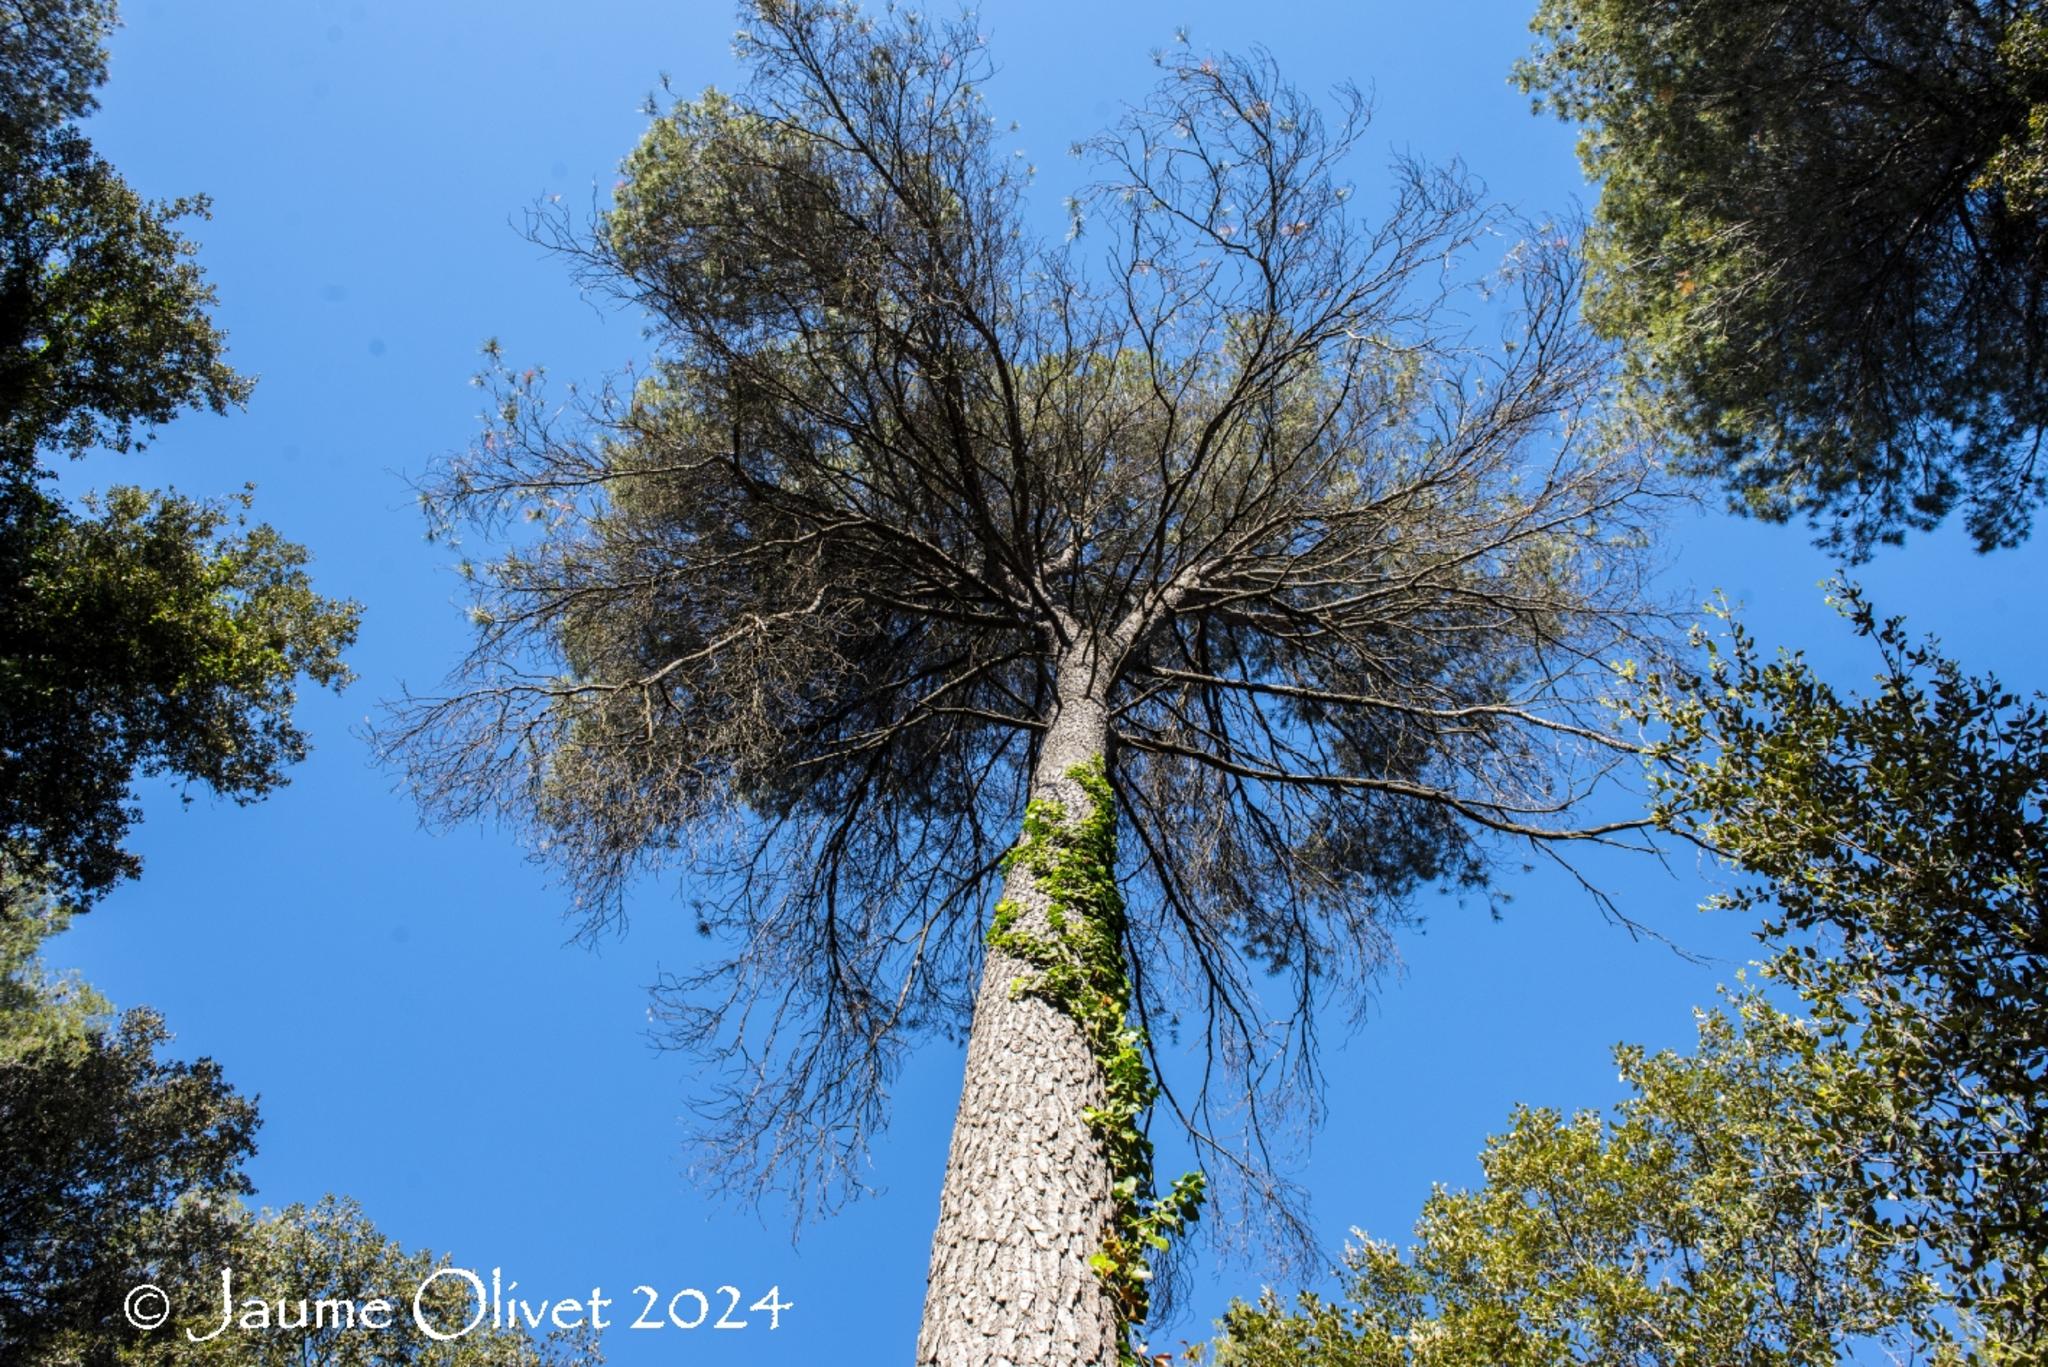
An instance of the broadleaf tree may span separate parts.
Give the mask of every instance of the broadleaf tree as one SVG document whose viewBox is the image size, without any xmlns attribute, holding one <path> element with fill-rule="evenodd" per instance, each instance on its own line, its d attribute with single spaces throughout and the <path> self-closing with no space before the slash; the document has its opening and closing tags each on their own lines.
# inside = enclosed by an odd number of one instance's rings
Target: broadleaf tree
<svg viewBox="0 0 2048 1367">
<path fill-rule="evenodd" d="M 1638 715 L 1664 731 L 1654 750 L 1657 819 L 1721 852 L 1741 877 L 1719 904 L 1763 914 L 1762 931 L 1777 949 L 1766 968 L 1794 991 L 1829 1037 L 1852 1039 L 1901 1118 L 1883 1150 L 1884 1191 L 1908 1210 L 1946 1266 L 1954 1299 L 2004 1345 L 2048 1342 L 2048 933 L 2043 894 L 2048 875 L 2048 703 L 1966 670 L 1931 640 L 1914 640 L 1900 618 L 1881 618 L 1855 587 L 1841 587 L 1836 601 L 1858 635 L 1875 646 L 1877 686 L 1862 697 L 1835 689 L 1796 653 L 1768 659 L 1738 626 L 1721 647 L 1703 639 L 1701 667 L 1649 675 L 1635 702 Z"/>
<path fill-rule="evenodd" d="M 1825 1367 L 1844 1361 L 2029 1362 L 2024 1356 L 1963 1357 L 1984 1346 L 1969 1323 L 1958 1323 L 1935 1257 L 1910 1221 L 1893 1217 L 1881 1162 L 1898 1115 L 1881 1073 L 1853 1048 L 1750 991 L 1701 1016 L 1695 1054 L 1617 1049 L 1621 1077 L 1632 1093 L 1609 1114 L 1520 1107 L 1479 1156 L 1484 1181 L 1473 1189 L 1432 1191 L 1406 1248 L 1362 1234 L 1345 1251 L 1341 1300 L 1306 1290 L 1289 1299 L 1271 1288 L 1227 1308 L 1216 1340 L 1191 1356 L 1219 1367 L 1462 1367 L 1473 1362 L 1565 1367 L 1578 1362 L 1663 1367 L 1705 1362 Z"/>
<path fill-rule="evenodd" d="M 501 1323 L 479 1313 L 476 1290 L 460 1273 L 477 1271 L 429 1250 L 410 1251 L 381 1232 L 354 1199 L 329 1195 L 310 1206 L 300 1204 L 258 1214 L 239 1209 L 232 1240 L 235 1300 L 225 1300 L 219 1262 L 180 1267 L 171 1287 L 174 1316 L 161 1330 L 129 1346 L 120 1362 L 138 1367 L 377 1367 L 595 1367 L 603 1362 L 584 1302 L 565 1312 L 562 1329 L 544 1317 L 537 1326 L 507 1308 Z M 252 1295 L 271 1302 L 261 1314 L 252 1314 L 246 1300 Z M 375 1299 L 387 1301 L 389 1309 L 363 1314 Z M 430 1338 L 427 1327 L 450 1338 Z"/>
<path fill-rule="evenodd" d="M 224 337 L 210 319 L 215 294 L 194 259 L 195 245 L 176 229 L 180 219 L 206 216 L 204 196 L 157 203 L 144 200 L 94 148 L 78 122 L 93 112 L 107 73 L 106 39 L 118 21 L 114 0 L 10 0 L 0 7 L 0 280 L 0 460 L 9 476 L 19 476 L 52 451 L 75 456 L 97 449 L 129 450 L 183 409 L 222 411 L 247 399 L 251 383 L 226 365 Z"/>
<path fill-rule="evenodd" d="M 251 1189 L 240 1165 L 253 1150 L 256 1108 L 229 1085 L 215 1060 L 178 1061 L 160 1055 L 170 1036 L 160 1015 L 144 1007 L 118 1015 L 89 986 L 44 968 L 37 951 L 67 916 L 46 892 L 15 883 L 6 891 L 14 913 L 0 920 L 0 1217 L 0 1352 L 9 1362 L 108 1364 L 137 1333 L 120 1312 L 129 1288 L 171 1265 L 230 1257 L 240 1196 Z"/>
<path fill-rule="evenodd" d="M 1517 75 L 1543 106 L 1582 126 L 1580 159 L 1598 186 L 1590 315 L 1602 330 L 1628 344 L 1643 393 L 1666 418 L 1684 466 L 1725 480 L 1735 507 L 1772 520 L 1808 516 L 1836 549 L 1859 555 L 1958 512 L 1980 550 L 2023 539 L 2048 488 L 2041 452 L 2048 398 L 2048 16 L 2036 0 L 1803 0 L 1781 5 L 1660 0 L 1542 0 L 1534 21 L 1539 46 Z"/>
<path fill-rule="evenodd" d="M 1761 915 L 1763 989 L 1731 994 L 1727 1009 L 1703 1014 L 1693 1056 L 1620 1049 L 1621 1076 L 1633 1093 L 1610 1118 L 1523 1108 L 1484 1151 L 1482 1187 L 1431 1195 L 1407 1251 L 1367 1238 L 1348 1252 L 1343 1303 L 1265 1293 L 1228 1311 L 1212 1360 L 1241 1367 L 1323 1367 L 1474 1362 L 1807 1363 L 1872 1360 L 2041 1364 L 2048 1339 L 2048 998 L 2041 880 L 2048 869 L 2048 711 L 1985 674 L 1976 676 L 1844 587 L 1837 602 L 1856 633 L 1876 646 L 1876 687 L 1859 696 L 1835 688 L 1796 652 L 1770 657 L 1737 625 L 1720 641 L 1701 632 L 1697 665 L 1664 668 L 1622 684 L 1622 705 L 1648 728 L 1657 820 L 1725 857 L 1735 881 L 1711 905 Z"/>
<path fill-rule="evenodd" d="M 141 776 L 177 777 L 238 801 L 254 800 L 284 782 L 283 768 L 303 756 L 307 739 L 291 720 L 299 680 L 337 688 L 349 679 L 340 657 L 355 635 L 357 606 L 313 593 L 302 550 L 264 526 L 236 526 L 248 494 L 224 502 L 120 487 L 81 507 L 56 491 L 54 459 L 141 447 L 162 423 L 189 409 L 223 411 L 247 398 L 250 383 L 225 364 L 225 338 L 211 318 L 214 294 L 179 223 L 207 212 L 204 198 L 148 202 L 94 148 L 79 123 L 94 110 L 107 70 L 106 40 L 118 18 L 112 0 L 5 0 L 0 3 L 0 864 L 82 906 L 140 867 L 122 840 L 138 815 L 132 783 Z"/>
<path fill-rule="evenodd" d="M 306 755 L 309 741 L 293 717 L 299 682 L 339 688 L 351 678 L 340 654 L 355 632 L 356 605 L 322 598 L 312 587 L 305 549 L 248 520 L 249 494 L 214 502 L 121 486 L 71 507 L 38 487 L 0 484 L 0 581 L 12 591 L 0 608 L 0 852 L 23 870 L 36 870 L 73 901 L 87 901 L 140 870 L 140 860 L 123 842 L 139 811 L 132 788 L 137 777 L 170 775 L 244 803 L 258 800 L 286 782 L 285 768 Z"/>
<path fill-rule="evenodd" d="M 1270 58 L 1168 53 L 1154 94 L 1083 149 L 1098 179 L 1071 199 L 1066 242 L 1042 242 L 1024 208 L 1031 167 L 1007 148 L 979 93 L 991 60 L 973 21 L 768 0 L 742 10 L 747 86 L 658 110 L 610 206 L 589 226 L 542 208 L 536 234 L 571 257 L 587 285 L 643 310 L 654 355 L 641 373 L 558 401 L 538 373 L 492 359 L 486 432 L 422 490 L 440 530 L 496 542 L 474 576 L 476 644 L 448 691 L 399 705 L 386 738 L 434 812 L 510 818 L 560 872 L 592 925 L 619 914 L 636 873 L 686 869 L 699 927 L 726 949 L 661 993 L 669 1037 L 709 1058 L 715 1090 L 697 1099 L 712 1153 L 735 1184 L 829 1202 L 849 1193 L 904 1054 L 921 1035 L 967 1033 L 966 1073 L 938 1216 L 918 1362 L 1110 1364 L 1131 1353 L 1167 1248 L 1211 1197 L 1250 1217 L 1290 1211 L 1270 1117 L 1314 1118 L 1319 1003 L 1355 1001 L 1419 888 L 1484 884 L 1492 838 L 1610 839 L 1569 810 L 1626 747 L 1586 717 L 1585 665 L 1641 625 L 1639 558 L 1657 490 L 1632 430 L 1608 418 L 1609 352 L 1576 325 L 1577 259 L 1569 233 L 1511 221 L 1457 174 L 1396 161 L 1385 192 L 1355 195 L 1345 175 L 1367 111 L 1351 91 L 1326 115 L 1282 81 Z M 1193 1147 L 1200 1171 L 1156 1182 L 1149 1131 L 1156 1102 Z M 1157 1033 L 1184 1028 L 1195 1062 L 1177 1085 Z"/>
<path fill-rule="evenodd" d="M 71 915 L 46 891 L 4 872 L 14 915 L 0 920 L 0 1217 L 0 1358 L 23 1367 L 77 1367 L 323 1364 L 329 1367 L 398 1367 L 419 1362 L 452 1367 L 561 1367 L 602 1361 L 587 1323 L 537 1334 L 527 1324 L 480 1324 L 451 1340 L 432 1340 L 414 1317 L 412 1296 L 424 1286 L 421 1311 L 439 1332 L 453 1333 L 476 1316 L 475 1293 L 460 1275 L 433 1276 L 450 1259 L 406 1250 L 377 1231 L 355 1201 L 335 1197 L 258 1215 L 242 1203 L 252 1188 L 243 1170 L 258 1124 L 256 1104 L 229 1085 L 217 1061 L 166 1058 L 172 1039 L 160 1014 L 141 1006 L 119 1014 L 91 985 L 45 966 L 48 943 Z M 165 1321 L 152 1329 L 129 1318 L 127 1296 L 144 1283 L 165 1292 Z M 378 1298 L 394 1307 L 379 1320 L 357 1315 Z"/>
</svg>

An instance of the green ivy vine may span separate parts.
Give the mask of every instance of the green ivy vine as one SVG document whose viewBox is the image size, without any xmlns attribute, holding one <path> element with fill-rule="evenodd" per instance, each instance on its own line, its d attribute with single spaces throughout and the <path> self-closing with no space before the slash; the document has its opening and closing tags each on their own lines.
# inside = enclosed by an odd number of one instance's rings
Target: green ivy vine
<svg viewBox="0 0 2048 1367">
<path fill-rule="evenodd" d="M 998 903 L 986 940 L 990 948 L 1023 959 L 1035 970 L 1011 983 L 1013 995 L 1033 994 L 1055 1005 L 1081 1026 L 1104 1083 L 1105 1103 L 1084 1109 L 1082 1118 L 1102 1144 L 1111 1170 L 1113 1205 L 1101 1248 L 1088 1260 L 1106 1287 L 1124 1330 L 1144 1322 L 1149 1311 L 1150 1253 L 1167 1249 L 1171 1238 L 1196 1223 L 1206 1185 L 1199 1170 L 1178 1177 L 1162 1197 L 1153 1182 L 1154 1150 L 1138 1122 L 1159 1094 L 1144 1058 L 1146 1033 L 1129 1022 L 1131 989 L 1123 958 L 1124 905 L 1114 883 L 1116 823 L 1112 793 L 1099 756 L 1067 773 L 1087 794 L 1090 810 L 1081 820 L 1069 820 L 1061 803 L 1038 799 L 1027 804 L 1021 841 L 1005 856 L 1003 871 L 1023 867 L 1047 898 L 1048 940 L 1018 929 L 1021 907 L 1009 898 Z M 1126 1331 L 1121 1345 L 1122 1362 L 1137 1362 Z"/>
</svg>

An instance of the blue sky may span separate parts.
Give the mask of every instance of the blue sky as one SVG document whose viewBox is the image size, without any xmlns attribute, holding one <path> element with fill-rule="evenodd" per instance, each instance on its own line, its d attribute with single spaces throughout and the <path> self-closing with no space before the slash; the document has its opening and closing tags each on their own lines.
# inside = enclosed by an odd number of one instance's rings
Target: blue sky
<svg viewBox="0 0 2048 1367">
<path fill-rule="evenodd" d="M 665 72 L 681 92 L 734 81 L 726 4 L 359 0 L 151 0 L 129 4 L 94 137 L 145 193 L 210 193 L 216 219 L 197 227 L 236 365 L 261 379 L 247 412 L 181 420 L 143 457 L 89 461 L 66 477 L 71 488 L 130 481 L 213 495 L 257 481 L 259 514 L 313 549 L 320 586 L 366 604 L 354 689 L 305 701 L 316 750 L 285 791 L 247 810 L 152 787 L 137 842 L 147 870 L 51 948 L 119 1003 L 158 1006 L 188 1053 L 214 1055 L 265 1115 L 254 1178 L 271 1205 L 350 1193 L 388 1233 L 552 1295 L 734 1283 L 751 1298 L 776 1284 L 795 1306 L 778 1331 L 610 1333 L 613 1362 L 900 1362 L 914 1336 L 961 1055 L 933 1045 L 907 1068 L 870 1176 L 880 1194 L 792 1239 L 784 1212 L 749 1213 L 690 1181 L 679 1116 L 690 1081 L 681 1058 L 648 1047 L 645 985 L 700 954 L 672 887 L 645 887 L 624 935 L 572 946 L 560 899 L 497 832 L 427 833 L 360 739 L 364 719 L 404 684 L 432 686 L 465 642 L 448 552 L 425 544 L 406 478 L 474 432 L 479 343 L 500 337 L 509 361 L 592 378 L 641 353 L 637 323 L 598 311 L 511 224 L 538 195 L 607 188 L 644 123 L 639 102 Z M 1621 861 L 1599 871 L 1633 916 L 1716 961 L 1700 967 L 1607 925 L 1583 895 L 1554 877 L 1517 878 L 1505 920 L 1434 900 L 1358 1034 L 1332 1055 L 1331 1117 L 1301 1170 L 1332 1258 L 1350 1226 L 1401 1236 L 1433 1182 L 1470 1182 L 1479 1145 L 1516 1100 L 1572 1107 L 1614 1100 L 1613 1042 L 1686 1043 L 1690 1013 L 1748 952 L 1742 927 L 1692 910 L 1709 887 L 1697 868 Z M 1389 150 L 1464 160 L 1501 198 L 1535 211 L 1586 197 L 1565 127 L 1533 116 L 1505 76 L 1526 43 L 1524 4 L 1247 4 L 991 0 L 981 12 L 1002 70 L 988 99 L 1041 169 L 1037 213 L 1052 228 L 1075 165 L 1060 154 L 1148 88 L 1151 52 L 1184 25 L 1204 48 L 1264 46 L 1310 91 L 1350 77 L 1374 92 L 1378 112 L 1357 177 Z M 1765 643 L 1801 646 L 1845 682 L 1871 670 L 1819 599 L 1830 564 L 1800 533 L 1701 512 L 1673 520 L 1663 589 L 1685 602 L 1724 588 Z M 2048 547 L 1977 558 L 1943 532 L 1860 572 L 1878 606 L 1937 632 L 1967 664 L 2031 687 L 2043 678 L 2035 593 Z M 1256 1291 L 1262 1271 L 1203 1252 L 1186 1314 L 1157 1337 L 1199 1336 L 1230 1294 Z"/>
</svg>

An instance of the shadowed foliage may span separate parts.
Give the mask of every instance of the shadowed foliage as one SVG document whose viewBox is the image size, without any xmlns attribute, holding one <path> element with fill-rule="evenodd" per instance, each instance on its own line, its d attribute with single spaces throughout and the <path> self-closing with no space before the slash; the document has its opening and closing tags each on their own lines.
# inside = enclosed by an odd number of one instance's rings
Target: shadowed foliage
<svg viewBox="0 0 2048 1367">
<path fill-rule="evenodd" d="M 1735 507 L 1772 520 L 1809 516 L 1834 547 L 1859 556 L 1959 510 L 1980 550 L 2021 540 L 2048 485 L 2041 449 L 2048 397 L 2048 18 L 2035 0 L 1806 0 L 1795 3 L 1696 3 L 1692 0 L 1542 0 L 1534 23 L 1540 46 L 1517 74 L 1543 106 L 1584 125 L 1580 158 L 1599 186 L 1590 317 L 1632 351 L 1641 383 L 1678 441 L 1683 465 L 1726 480 Z"/>
<path fill-rule="evenodd" d="M 215 297 L 175 223 L 207 212 L 203 196 L 155 203 L 141 199 L 96 151 L 76 123 L 97 108 L 96 91 L 106 76 L 105 38 L 117 21 L 113 0 L 11 0 L 0 6 L 0 291 L 0 465 L 14 478 L 30 471 L 46 451 L 80 456 L 95 448 L 127 450 L 181 410 L 200 406 L 219 412 L 246 399 L 251 385 L 223 361 L 223 338 L 207 315 Z"/>
<path fill-rule="evenodd" d="M 306 737 L 291 721 L 298 679 L 337 688 L 350 677 L 338 653 L 354 636 L 355 608 L 316 596 L 304 568 L 306 553 L 265 526 L 250 527 L 227 506 L 121 487 L 73 512 L 32 487 L 0 485 L 0 580 L 16 590 L 0 607 L 0 848 L 24 867 L 48 869 L 68 896 L 88 899 L 138 871 L 141 862 L 120 843 L 138 815 L 130 790 L 137 776 L 173 775 L 244 803 L 257 800 L 285 782 L 282 769 L 306 755 Z"/>
<path fill-rule="evenodd" d="M 241 1211 L 233 1231 L 234 1315 L 224 1326 L 221 1274 L 226 1260 L 183 1266 L 165 1277 L 175 1314 L 164 1329 L 130 1349 L 121 1362 L 139 1367 L 383 1367 L 594 1367 L 604 1361 L 588 1323 L 567 1329 L 530 1325 L 507 1304 L 504 1323 L 493 1323 L 488 1313 L 470 1332 L 445 1341 L 430 1338 L 421 1323 L 444 1335 L 455 1333 L 478 1314 L 474 1287 L 458 1274 L 438 1271 L 469 1266 L 428 1250 L 410 1251 L 378 1230 L 354 1199 L 329 1195 L 313 1206 L 296 1205 L 255 1216 Z M 589 1319 L 587 1303 L 564 1309 L 564 1323 Z M 379 1298 L 389 1306 L 365 1320 L 362 1312 Z M 248 1304 L 251 1296 L 269 1303 L 259 1314 Z M 412 1298 L 424 1286 L 416 1316 Z"/>
<path fill-rule="evenodd" d="M 253 1215 L 239 1199 L 253 1190 L 241 1167 L 254 1150 L 256 1103 L 236 1093 L 212 1059 L 181 1062 L 162 1056 L 173 1041 L 160 1015 L 144 1007 L 117 1015 L 104 998 L 74 976 L 48 971 L 37 953 L 69 918 L 44 891 L 3 874 L 15 916 L 0 921 L 0 1185 L 0 1358 L 23 1367 L 80 1367 L 322 1364 L 326 1367 L 561 1367 L 602 1361 L 588 1327 L 535 1334 L 526 1325 L 484 1325 L 452 1343 L 428 1339 L 412 1319 L 412 1295 L 447 1259 L 406 1250 L 379 1234 L 354 1201 L 330 1196 L 317 1205 Z M 448 1275 L 432 1283 L 421 1300 L 430 1323 L 444 1332 L 458 1328 L 476 1312 L 470 1286 Z M 166 1323 L 147 1331 L 129 1319 L 127 1297 L 144 1283 L 165 1292 Z M 377 1297 L 392 1303 L 381 1329 L 356 1318 L 356 1310 Z M 223 1273 L 233 1269 L 233 1320 L 223 1329 Z M 320 1307 L 322 1301 L 353 1301 L 356 1308 Z"/>
<path fill-rule="evenodd" d="M 138 814 L 130 786 L 137 776 L 172 776 L 247 802 L 284 783 L 282 768 L 304 756 L 306 739 L 290 720 L 299 678 L 338 688 L 349 678 L 339 654 L 355 638 L 356 605 L 316 597 L 303 570 L 307 554 L 264 526 L 226 531 L 235 519 L 225 505 L 120 487 L 78 509 L 56 496 L 50 458 L 139 447 L 157 426 L 188 408 L 222 411 L 246 398 L 250 385 L 223 362 L 224 339 L 208 315 L 214 297 L 175 223 L 205 210 L 203 198 L 151 204 L 133 192 L 76 125 L 95 108 L 116 8 L 105 0 L 17 0 L 0 4 L 0 862 L 83 905 L 140 867 L 120 843 Z"/>
<path fill-rule="evenodd" d="M 239 1165 L 253 1150 L 256 1108 L 228 1085 L 212 1059 L 186 1063 L 158 1057 L 171 1038 L 158 1014 L 142 1007 L 118 1016 L 90 987 L 47 973 L 35 957 L 39 944 L 65 921 L 47 897 L 8 876 L 7 901 L 17 914 L 0 920 L 0 1169 L 0 1354 L 9 1362 L 106 1364 L 135 1333 L 122 1316 L 122 1300 L 134 1284 L 179 1261 L 225 1258 L 235 1229 L 239 1195 L 251 1189 Z"/>
</svg>

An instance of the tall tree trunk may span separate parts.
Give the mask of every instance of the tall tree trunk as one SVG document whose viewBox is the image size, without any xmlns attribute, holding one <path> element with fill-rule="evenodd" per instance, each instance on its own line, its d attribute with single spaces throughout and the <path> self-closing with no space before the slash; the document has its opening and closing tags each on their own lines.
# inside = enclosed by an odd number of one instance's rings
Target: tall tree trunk
<svg viewBox="0 0 2048 1367">
<path fill-rule="evenodd" d="M 1119 1362 L 1121 1328 L 1111 1299 L 1088 1259 L 1101 1248 L 1112 1207 L 1110 1161 L 1082 1114 L 1105 1101 L 1103 1075 L 1081 1024 L 1059 1005 L 1012 985 L 1031 976 L 1034 966 L 999 946 L 990 947 L 979 986 L 932 1256 L 917 1355 L 919 1367 L 1110 1367 Z M 1032 798 L 1059 803 L 1069 821 L 1088 817 L 1093 799 L 1069 773 L 1102 757 L 1108 734 L 1108 711 L 1077 671 L 1062 671 L 1060 710 L 1041 748 L 1031 784 Z M 1049 895 L 1031 869 L 1019 861 L 1005 879 L 1004 900 L 1014 904 L 1016 932 L 1050 940 Z"/>
</svg>

